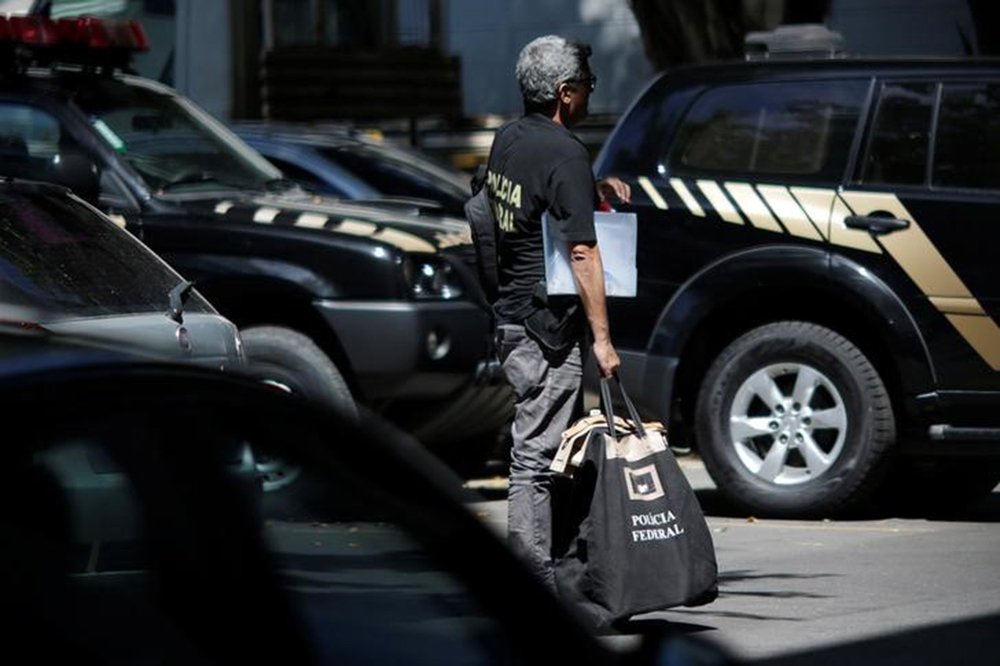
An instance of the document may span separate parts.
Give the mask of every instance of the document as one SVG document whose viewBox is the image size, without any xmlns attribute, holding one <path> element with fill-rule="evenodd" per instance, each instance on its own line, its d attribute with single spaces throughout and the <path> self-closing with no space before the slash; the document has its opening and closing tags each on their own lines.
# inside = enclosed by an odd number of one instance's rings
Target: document
<svg viewBox="0 0 1000 666">
<path fill-rule="evenodd" d="M 637 286 L 636 252 L 637 236 L 637 222 L 635 213 L 605 212 L 595 212 L 595 228 L 604 270 L 606 297 L 635 297 Z M 542 219 L 547 293 L 553 295 L 578 293 L 570 264 L 568 242 L 553 242 L 548 233 L 548 213 Z"/>
</svg>

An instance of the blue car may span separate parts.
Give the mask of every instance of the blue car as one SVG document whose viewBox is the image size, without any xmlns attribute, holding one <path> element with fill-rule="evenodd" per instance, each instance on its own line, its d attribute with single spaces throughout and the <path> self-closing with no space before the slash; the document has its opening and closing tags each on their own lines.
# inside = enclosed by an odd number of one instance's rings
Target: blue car
<svg viewBox="0 0 1000 666">
<path fill-rule="evenodd" d="M 421 153 L 386 143 L 349 128 L 309 129 L 292 125 L 254 124 L 234 126 L 236 133 L 283 172 L 285 176 L 307 190 L 350 200 L 394 204 L 420 210 L 435 210 L 462 215 L 464 202 L 470 196 L 469 177 Z"/>
</svg>

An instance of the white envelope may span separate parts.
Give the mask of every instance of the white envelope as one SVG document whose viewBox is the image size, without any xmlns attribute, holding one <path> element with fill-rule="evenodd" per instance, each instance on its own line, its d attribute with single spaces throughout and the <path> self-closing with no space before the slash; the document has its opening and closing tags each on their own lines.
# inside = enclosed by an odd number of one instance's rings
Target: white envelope
<svg viewBox="0 0 1000 666">
<path fill-rule="evenodd" d="M 637 221 L 634 213 L 605 212 L 595 212 L 595 228 L 604 270 L 606 296 L 623 297 L 635 297 L 637 288 L 636 250 L 637 236 Z M 547 293 L 551 295 L 576 294 L 577 290 L 570 263 L 568 244 L 564 242 L 551 242 L 548 233 L 548 216 L 546 212 L 542 218 Z"/>
</svg>

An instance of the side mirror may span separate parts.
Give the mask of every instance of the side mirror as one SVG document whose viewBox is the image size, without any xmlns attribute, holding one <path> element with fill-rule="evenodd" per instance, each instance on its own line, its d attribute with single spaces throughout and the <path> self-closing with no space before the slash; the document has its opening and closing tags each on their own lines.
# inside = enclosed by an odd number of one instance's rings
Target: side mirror
<svg viewBox="0 0 1000 666">
<path fill-rule="evenodd" d="M 76 194 L 88 202 L 96 205 L 99 201 L 100 189 L 100 177 L 98 168 L 94 161 L 82 153 L 75 151 L 63 151 L 53 156 L 50 161 L 48 179 L 52 182 L 70 188 Z"/>
</svg>

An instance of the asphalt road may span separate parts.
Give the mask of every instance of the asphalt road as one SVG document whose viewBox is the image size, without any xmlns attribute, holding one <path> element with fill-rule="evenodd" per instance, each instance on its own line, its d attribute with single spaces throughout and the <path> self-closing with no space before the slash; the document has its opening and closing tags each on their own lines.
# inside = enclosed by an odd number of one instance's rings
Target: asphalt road
<svg viewBox="0 0 1000 666">
<path fill-rule="evenodd" d="M 845 664 L 1000 664 L 1000 513 L 1000 486 L 989 498 L 950 521 L 879 516 L 845 521 L 766 520 L 736 515 L 720 498 L 699 460 L 685 457 L 680 460 L 706 511 L 715 543 L 720 573 L 720 597 L 708 606 L 659 612 L 633 618 L 634 632 L 653 630 L 694 635 L 718 644 L 738 659 L 772 663 Z M 486 523 L 502 533 L 506 528 L 506 482 L 500 476 L 468 482 L 485 498 L 472 506 Z M 628 628 L 624 634 L 605 639 L 613 645 L 626 647 L 638 640 Z M 808 660 L 795 656 L 811 650 Z"/>
</svg>

